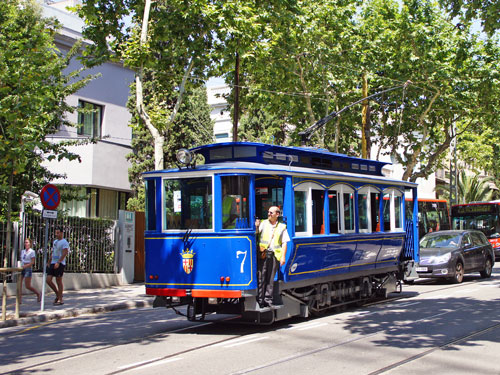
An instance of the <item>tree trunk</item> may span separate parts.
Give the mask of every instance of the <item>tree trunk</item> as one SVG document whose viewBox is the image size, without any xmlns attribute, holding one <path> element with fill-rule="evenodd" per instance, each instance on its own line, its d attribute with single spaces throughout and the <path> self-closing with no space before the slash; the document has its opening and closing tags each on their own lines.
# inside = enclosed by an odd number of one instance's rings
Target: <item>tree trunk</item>
<svg viewBox="0 0 500 375">
<path fill-rule="evenodd" d="M 239 77 L 240 59 L 238 51 L 236 54 L 235 69 L 235 79 L 234 102 L 234 111 L 233 128 L 233 132 L 232 136 L 233 142 L 237 142 L 238 138 L 238 133 L 239 111 Z"/>
<path fill-rule="evenodd" d="M 428 127 L 425 123 L 425 120 L 429 111 L 431 110 L 433 104 L 437 98 L 440 94 L 440 90 L 438 90 L 431 99 L 430 103 L 421 115 L 420 115 L 418 124 L 417 129 L 422 129 L 422 140 L 419 146 L 415 148 L 413 154 L 408 158 L 408 162 L 406 166 L 406 169 L 403 175 L 402 180 L 415 182 L 416 178 L 413 178 L 412 174 L 415 167 L 425 145 L 427 141 L 428 131 Z"/>
<path fill-rule="evenodd" d="M 361 156 L 363 159 L 367 159 L 367 143 L 368 121 L 368 108 L 369 102 L 368 100 L 364 100 L 362 104 L 362 138 L 361 147 L 362 151 Z M 368 96 L 368 85 L 367 76 L 366 72 L 363 72 L 362 77 L 362 95 L 364 99 Z"/>
</svg>

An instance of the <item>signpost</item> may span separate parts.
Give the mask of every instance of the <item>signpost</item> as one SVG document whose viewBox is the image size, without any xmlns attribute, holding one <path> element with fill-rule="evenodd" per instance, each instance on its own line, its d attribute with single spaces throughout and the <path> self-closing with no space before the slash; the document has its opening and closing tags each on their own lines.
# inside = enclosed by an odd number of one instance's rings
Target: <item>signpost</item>
<svg viewBox="0 0 500 375">
<path fill-rule="evenodd" d="M 60 202 L 61 195 L 57 187 L 51 184 L 47 184 L 41 189 L 40 196 L 41 202 L 44 208 L 42 216 L 45 220 L 45 237 L 44 244 L 43 267 L 43 271 L 42 294 L 41 302 L 40 311 L 44 311 L 45 290 L 46 284 L 46 268 L 47 262 L 48 242 L 48 238 L 49 220 L 53 220 L 57 218 L 57 208 Z"/>
</svg>

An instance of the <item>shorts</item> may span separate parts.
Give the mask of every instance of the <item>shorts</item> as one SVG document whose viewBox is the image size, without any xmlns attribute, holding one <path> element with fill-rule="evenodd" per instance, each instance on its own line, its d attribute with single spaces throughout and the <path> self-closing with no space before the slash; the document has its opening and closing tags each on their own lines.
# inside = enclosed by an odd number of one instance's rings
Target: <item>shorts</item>
<svg viewBox="0 0 500 375">
<path fill-rule="evenodd" d="M 65 265 L 61 264 L 60 263 L 58 269 L 54 268 L 55 264 L 51 264 L 51 265 L 47 267 L 47 275 L 49 275 L 55 277 L 62 277 L 64 273 Z"/>
<path fill-rule="evenodd" d="M 23 277 L 32 277 L 32 268 L 30 267 L 31 268 L 27 268 L 23 269 L 21 273 Z"/>
</svg>

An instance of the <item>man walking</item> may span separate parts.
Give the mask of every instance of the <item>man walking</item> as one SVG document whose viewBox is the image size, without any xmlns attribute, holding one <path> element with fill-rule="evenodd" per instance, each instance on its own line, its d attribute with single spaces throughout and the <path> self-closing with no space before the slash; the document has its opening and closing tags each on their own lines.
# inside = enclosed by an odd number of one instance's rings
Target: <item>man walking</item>
<svg viewBox="0 0 500 375">
<path fill-rule="evenodd" d="M 63 305 L 63 276 L 66 263 L 66 258 L 69 252 L 69 243 L 63 236 L 62 228 L 58 227 L 55 231 L 56 239 L 53 243 L 52 253 L 50 257 L 47 272 L 47 283 L 57 296 L 54 301 L 54 305 Z M 53 281 L 54 276 L 56 279 L 57 287 Z"/>
<path fill-rule="evenodd" d="M 257 301 L 260 307 L 273 307 L 273 297 L 274 277 L 278 269 L 278 265 L 283 266 L 286 260 L 287 244 L 290 239 L 285 224 L 278 221 L 280 214 L 280 209 L 276 206 L 271 206 L 268 211 L 268 219 L 261 221 L 257 219 L 255 223 L 256 229 L 256 233 L 260 234 L 259 245 L 258 270 L 258 290 Z"/>
</svg>

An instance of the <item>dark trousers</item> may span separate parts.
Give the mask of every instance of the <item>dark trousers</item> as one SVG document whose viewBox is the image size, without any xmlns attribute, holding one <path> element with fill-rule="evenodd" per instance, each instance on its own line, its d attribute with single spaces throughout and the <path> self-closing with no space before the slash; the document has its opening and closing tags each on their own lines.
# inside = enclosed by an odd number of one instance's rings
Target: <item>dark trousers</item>
<svg viewBox="0 0 500 375">
<path fill-rule="evenodd" d="M 273 297 L 274 277 L 277 271 L 278 267 L 278 262 L 273 252 L 267 251 L 265 259 L 258 259 L 258 268 L 257 272 L 258 280 L 258 288 L 257 301 L 261 307 L 271 304 L 273 303 Z"/>
</svg>

